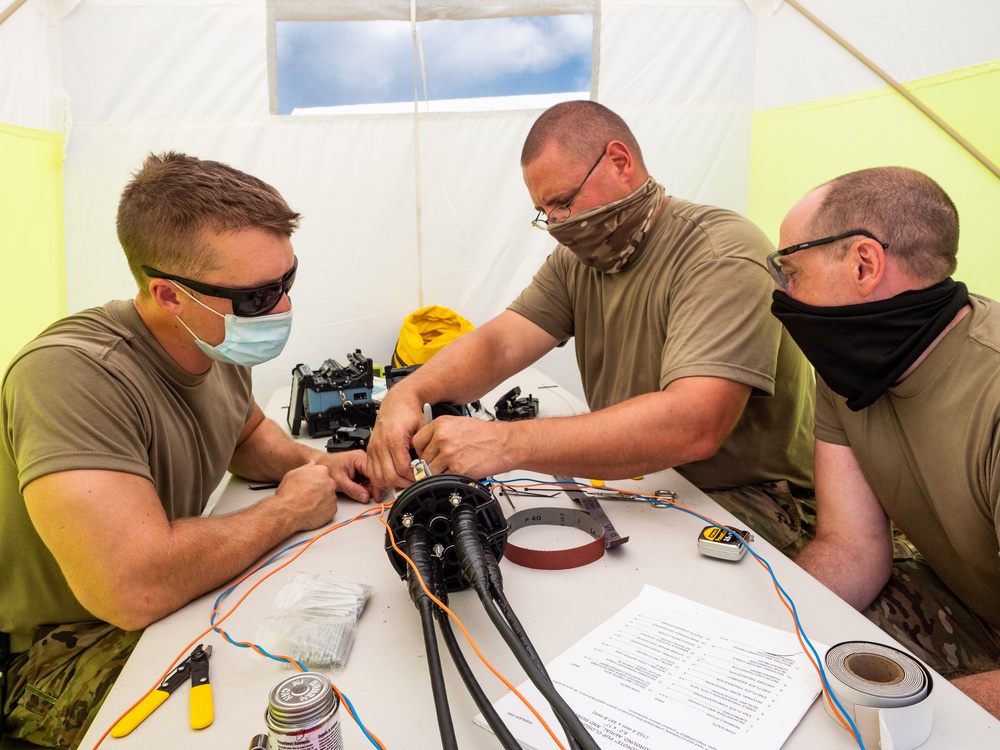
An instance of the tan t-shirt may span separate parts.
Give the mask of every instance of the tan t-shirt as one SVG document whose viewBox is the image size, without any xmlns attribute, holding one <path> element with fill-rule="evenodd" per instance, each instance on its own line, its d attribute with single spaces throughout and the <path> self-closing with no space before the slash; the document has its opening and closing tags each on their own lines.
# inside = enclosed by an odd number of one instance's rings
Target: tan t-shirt
<svg viewBox="0 0 1000 750">
<path fill-rule="evenodd" d="M 913 373 L 870 406 L 856 413 L 847 408 L 845 398 L 832 392 L 822 379 L 818 380 L 815 436 L 826 442 L 851 447 L 868 482 L 889 517 L 917 547 L 933 570 L 969 607 L 995 627 L 1000 627 L 1000 516 L 997 511 L 1000 496 L 1000 303 L 970 294 L 971 312 L 954 327 Z"/>
<path fill-rule="evenodd" d="M 22 649 L 35 626 L 96 619 L 73 596 L 55 560 L 33 528 L 21 493 L 28 483 L 47 474 L 78 469 L 100 469 L 134 474 L 152 480 L 169 520 L 199 515 L 229 466 L 238 436 L 253 410 L 250 369 L 216 362 L 206 374 L 190 375 L 168 356 L 140 319 L 131 301 L 117 301 L 64 318 L 42 333 L 15 357 L 4 379 L 0 416 L 4 427 L 0 452 L 0 609 L 0 631 L 11 633 L 15 651 Z"/>
<path fill-rule="evenodd" d="M 763 263 L 773 246 L 756 226 L 736 213 L 671 197 L 631 266 L 619 274 L 603 274 L 580 263 L 568 248 L 559 245 L 549 256 L 530 284 L 509 307 L 563 342 L 575 336 L 577 359 L 589 407 L 595 411 L 645 393 L 660 391 L 676 379 L 694 376 L 718 377 L 750 385 L 754 389 L 740 421 L 714 457 L 675 468 L 701 489 L 720 489 L 784 479 L 803 487 L 812 487 L 812 428 L 814 390 L 812 368 L 769 310 L 774 285 Z"/>
</svg>

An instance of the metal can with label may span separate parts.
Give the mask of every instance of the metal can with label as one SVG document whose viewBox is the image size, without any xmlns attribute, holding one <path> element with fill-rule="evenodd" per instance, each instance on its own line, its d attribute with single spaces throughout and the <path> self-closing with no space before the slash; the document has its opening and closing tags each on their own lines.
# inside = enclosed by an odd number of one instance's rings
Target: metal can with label
<svg viewBox="0 0 1000 750">
<path fill-rule="evenodd" d="M 271 750 L 343 750 L 339 715 L 339 700 L 330 681 L 324 674 L 308 672 L 291 676 L 282 680 L 271 689 L 265 719 L 269 737 Z"/>
</svg>

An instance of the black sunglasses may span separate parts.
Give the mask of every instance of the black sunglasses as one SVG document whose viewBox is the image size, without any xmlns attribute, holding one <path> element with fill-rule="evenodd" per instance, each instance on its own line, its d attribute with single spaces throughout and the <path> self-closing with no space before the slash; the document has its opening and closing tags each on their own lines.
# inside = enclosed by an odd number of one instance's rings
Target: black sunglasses
<svg viewBox="0 0 1000 750">
<path fill-rule="evenodd" d="M 796 244 L 773 252 L 767 256 L 766 262 L 768 271 L 781 289 L 787 289 L 788 279 L 781 267 L 781 258 L 806 249 L 831 243 L 854 236 L 864 236 L 880 244 L 883 249 L 888 249 L 889 245 L 880 241 L 872 234 L 863 230 L 855 230 L 841 234 Z"/>
<path fill-rule="evenodd" d="M 203 294 L 214 297 L 225 298 L 232 301 L 234 315 L 252 317 L 264 314 L 273 309 L 290 290 L 295 280 L 297 268 L 297 256 L 290 270 L 279 280 L 259 287 L 240 289 L 235 289 L 206 284 L 163 272 L 145 265 L 141 266 L 142 272 L 151 278 L 171 280 Z"/>
</svg>

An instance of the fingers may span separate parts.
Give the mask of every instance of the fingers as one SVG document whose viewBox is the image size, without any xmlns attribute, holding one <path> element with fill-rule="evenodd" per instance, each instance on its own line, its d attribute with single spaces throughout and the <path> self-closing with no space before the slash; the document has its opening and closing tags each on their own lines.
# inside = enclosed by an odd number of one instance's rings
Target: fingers
<svg viewBox="0 0 1000 750">
<path fill-rule="evenodd" d="M 420 458 L 429 461 L 427 454 L 433 443 L 436 430 L 441 421 L 449 419 L 448 417 L 442 417 L 422 427 L 413 437 L 412 440 L 413 447 Z"/>
<path fill-rule="evenodd" d="M 279 485 L 272 500 L 280 510 L 294 520 L 298 530 L 311 530 L 329 522 L 335 516 L 337 509 L 337 486 L 327 466 L 319 464 L 315 461 L 310 461 L 286 473 Z"/>
<path fill-rule="evenodd" d="M 391 461 L 391 477 L 394 482 L 393 486 L 400 487 L 408 486 L 413 483 L 414 479 L 411 463 L 410 450 L 408 446 L 404 444 L 397 447 L 390 455 Z"/>
<path fill-rule="evenodd" d="M 405 432 L 392 434 L 387 430 L 378 431 L 378 423 L 376 423 L 376 431 L 373 431 L 373 438 L 368 449 L 367 469 L 368 475 L 375 485 L 388 488 L 409 486 L 413 481 L 412 470 L 410 464 L 409 441 L 408 436 Z"/>
<path fill-rule="evenodd" d="M 411 464 L 411 439 L 424 425 L 423 401 L 408 397 L 405 390 L 395 390 L 386 395 L 379 412 L 368 447 L 367 473 L 375 485 L 388 488 L 405 487 L 413 483 L 414 479 Z"/>
<path fill-rule="evenodd" d="M 367 488 L 348 478 L 345 477 L 337 482 L 337 491 L 347 495 L 354 500 L 361 503 L 368 503 L 371 499 L 371 494 Z"/>
<path fill-rule="evenodd" d="M 421 458 L 425 461 L 433 474 L 454 473 L 478 479 L 504 469 L 504 451 L 495 426 L 478 420 L 461 417 L 442 416 L 436 419 L 413 436 L 413 442 Z"/>
<path fill-rule="evenodd" d="M 456 444 L 448 437 L 448 422 L 459 418 L 446 416 L 437 418 L 418 432 L 414 437 L 414 446 L 420 458 L 424 460 L 433 474 L 448 473 L 460 473 L 457 469 L 460 457 L 454 449 Z"/>
<path fill-rule="evenodd" d="M 373 483 L 368 476 L 369 468 L 368 456 L 362 451 L 356 450 L 331 456 L 325 462 L 329 475 L 335 484 L 337 491 L 360 503 L 367 503 L 380 494 L 373 491 Z"/>
</svg>

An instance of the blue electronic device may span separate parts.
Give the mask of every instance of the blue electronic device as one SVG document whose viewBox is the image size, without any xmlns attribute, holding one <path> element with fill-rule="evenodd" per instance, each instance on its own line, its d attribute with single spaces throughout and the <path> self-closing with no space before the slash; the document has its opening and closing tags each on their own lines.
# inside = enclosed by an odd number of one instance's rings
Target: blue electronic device
<svg viewBox="0 0 1000 750">
<path fill-rule="evenodd" d="M 288 424 L 292 435 L 299 436 L 303 420 L 311 437 L 330 435 L 342 427 L 373 426 L 377 415 L 377 404 L 373 399 L 374 372 L 372 359 L 364 357 L 360 349 L 348 355 L 348 364 L 342 365 L 333 359 L 326 359 L 322 366 L 314 371 L 308 365 L 300 364 L 293 369 L 291 391 L 288 413 Z"/>
</svg>

